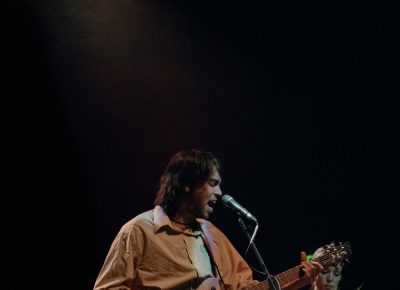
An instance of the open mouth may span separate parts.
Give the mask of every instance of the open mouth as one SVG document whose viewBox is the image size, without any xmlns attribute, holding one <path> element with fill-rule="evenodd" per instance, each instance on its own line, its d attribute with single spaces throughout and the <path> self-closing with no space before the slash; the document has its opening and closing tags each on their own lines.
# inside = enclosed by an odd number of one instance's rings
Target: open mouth
<svg viewBox="0 0 400 290">
<path fill-rule="evenodd" d="M 207 204 L 209 207 L 214 208 L 217 202 L 217 200 L 210 200 Z"/>
</svg>

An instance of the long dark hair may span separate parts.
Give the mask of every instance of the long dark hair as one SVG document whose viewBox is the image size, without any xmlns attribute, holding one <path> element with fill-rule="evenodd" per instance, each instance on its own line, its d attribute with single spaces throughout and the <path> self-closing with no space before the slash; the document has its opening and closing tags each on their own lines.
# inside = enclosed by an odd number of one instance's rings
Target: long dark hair
<svg viewBox="0 0 400 290">
<path fill-rule="evenodd" d="M 180 201 L 186 192 L 184 188 L 188 187 L 191 191 L 198 188 L 212 176 L 215 170 L 220 171 L 221 167 L 219 160 L 210 152 L 204 151 L 197 149 L 190 149 L 192 150 L 179 151 L 171 158 L 160 179 L 160 184 L 155 201 L 155 205 L 160 205 L 169 216 L 173 217 L 178 209 Z"/>
</svg>

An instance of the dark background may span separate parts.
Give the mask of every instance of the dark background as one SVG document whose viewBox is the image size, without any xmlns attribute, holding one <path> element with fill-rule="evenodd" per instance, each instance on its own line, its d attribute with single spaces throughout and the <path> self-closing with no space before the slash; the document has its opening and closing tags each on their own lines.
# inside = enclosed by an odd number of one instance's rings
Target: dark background
<svg viewBox="0 0 400 290">
<path fill-rule="evenodd" d="M 91 289 L 112 241 L 121 226 L 135 215 L 152 207 L 159 176 L 170 157 L 178 150 L 195 147 L 212 151 L 222 162 L 223 192 L 231 195 L 257 217 L 260 223 L 256 244 L 270 272 L 276 274 L 298 264 L 300 249 L 310 254 L 318 247 L 331 242 L 350 241 L 354 253 L 344 272 L 343 289 L 355 289 L 364 282 L 364 289 L 386 289 L 383 281 L 376 281 L 381 250 L 377 245 L 389 238 L 383 218 L 392 216 L 383 186 L 387 177 L 389 146 L 382 150 L 384 118 L 389 114 L 382 109 L 381 69 L 387 65 L 381 60 L 386 51 L 381 45 L 382 19 L 374 1 L 323 2 L 281 1 L 58 1 L 28 1 L 8 4 L 4 12 L 8 21 L 5 59 L 7 75 L 4 81 L 11 101 L 7 127 L 12 127 L 7 143 L 11 148 L 12 197 L 25 209 L 14 214 L 25 217 L 10 242 L 22 242 L 24 259 L 18 261 L 21 279 L 30 286 L 36 285 L 44 288 Z M 243 255 L 248 244 L 234 213 L 220 205 L 211 220 L 222 229 Z M 251 253 L 246 259 L 259 269 Z M 17 238 L 22 228 L 26 233 L 23 239 Z"/>
</svg>

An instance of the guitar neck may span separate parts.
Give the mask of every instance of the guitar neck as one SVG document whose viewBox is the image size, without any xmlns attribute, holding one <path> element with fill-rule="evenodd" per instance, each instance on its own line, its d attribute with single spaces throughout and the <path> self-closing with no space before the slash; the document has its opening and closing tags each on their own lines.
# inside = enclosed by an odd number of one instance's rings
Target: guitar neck
<svg viewBox="0 0 400 290">
<path fill-rule="evenodd" d="M 283 286 L 301 277 L 301 270 L 300 266 L 297 266 L 290 269 L 280 273 L 275 276 L 281 286 Z"/>
<path fill-rule="evenodd" d="M 301 273 L 300 266 L 297 266 L 292 268 L 278 274 L 274 276 L 278 281 L 280 286 L 283 287 L 283 286 L 292 282 L 301 277 Z M 251 288 L 253 290 L 268 290 L 272 287 L 269 286 L 268 280 L 265 280 Z"/>
</svg>

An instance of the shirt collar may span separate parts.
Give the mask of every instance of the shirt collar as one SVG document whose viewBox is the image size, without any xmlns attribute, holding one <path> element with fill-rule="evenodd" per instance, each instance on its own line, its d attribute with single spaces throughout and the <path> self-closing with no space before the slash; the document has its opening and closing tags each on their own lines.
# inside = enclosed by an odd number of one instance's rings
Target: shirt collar
<svg viewBox="0 0 400 290">
<path fill-rule="evenodd" d="M 167 227 L 173 229 L 170 218 L 169 218 L 162 207 L 158 205 L 156 205 L 154 209 L 154 231 L 155 233 L 160 232 L 162 228 Z M 201 226 L 202 222 L 201 219 L 196 219 L 197 225 L 196 229 L 195 230 L 189 229 L 184 232 L 186 232 L 193 235 L 200 235 L 201 233 Z"/>
<path fill-rule="evenodd" d="M 159 231 L 162 227 L 167 226 L 171 227 L 171 222 L 169 218 L 163 209 L 163 208 L 158 205 L 156 205 L 154 209 L 154 229 L 155 233 Z"/>
</svg>

